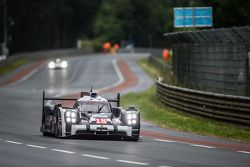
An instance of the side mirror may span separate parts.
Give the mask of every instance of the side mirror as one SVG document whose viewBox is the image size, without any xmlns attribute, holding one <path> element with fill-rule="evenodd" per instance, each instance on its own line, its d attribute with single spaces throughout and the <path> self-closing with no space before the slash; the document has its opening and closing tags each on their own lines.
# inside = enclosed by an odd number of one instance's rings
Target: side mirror
<svg viewBox="0 0 250 167">
<path fill-rule="evenodd" d="M 121 113 L 121 109 L 116 107 L 114 107 L 113 109 L 112 107 L 112 112 L 115 118 L 118 118 L 119 117 Z"/>
</svg>

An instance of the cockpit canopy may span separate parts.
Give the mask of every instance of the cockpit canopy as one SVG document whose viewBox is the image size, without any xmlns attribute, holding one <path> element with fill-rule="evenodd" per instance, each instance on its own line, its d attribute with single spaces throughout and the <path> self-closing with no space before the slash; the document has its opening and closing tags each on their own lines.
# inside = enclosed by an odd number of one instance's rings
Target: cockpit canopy
<svg viewBox="0 0 250 167">
<path fill-rule="evenodd" d="M 102 101 L 103 102 L 95 101 L 79 101 L 77 107 L 80 112 L 84 112 L 99 113 L 109 113 L 111 112 L 111 108 L 109 103 L 105 101 L 104 102 Z"/>
</svg>

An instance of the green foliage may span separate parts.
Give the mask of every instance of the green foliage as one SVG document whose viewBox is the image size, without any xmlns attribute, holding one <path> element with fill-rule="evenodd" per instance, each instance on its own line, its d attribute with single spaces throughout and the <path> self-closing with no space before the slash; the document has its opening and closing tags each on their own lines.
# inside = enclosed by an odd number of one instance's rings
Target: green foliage
<svg viewBox="0 0 250 167">
<path fill-rule="evenodd" d="M 89 1 L 85 0 L 6 0 L 7 4 L 8 23 L 9 45 L 11 53 L 15 52 L 28 51 L 47 49 L 75 47 L 77 39 L 82 38 L 89 39 L 93 39 L 97 38 L 105 41 L 118 42 L 122 40 L 130 40 L 134 41 L 136 46 L 151 47 L 165 47 L 169 44 L 165 41 L 163 34 L 169 32 L 181 30 L 173 28 L 173 7 L 204 6 L 213 6 L 214 28 L 236 26 L 250 25 L 250 1 L 242 0 L 174 0 L 171 1 L 164 0 L 93 0 Z M 3 40 L 3 22 L 0 21 L 0 44 Z M 0 1 L 0 11 L 2 11 L 3 7 L 2 1 Z M 0 12 L 0 19 L 3 20 L 3 13 Z"/>
<path fill-rule="evenodd" d="M 106 40 L 115 39 L 122 35 L 123 32 L 121 30 L 121 21 L 115 17 L 113 9 L 108 3 L 103 3 L 102 7 L 101 7 L 100 11 L 94 24 L 94 31 L 96 35 L 97 38 L 103 38 Z"/>
<path fill-rule="evenodd" d="M 193 6 L 212 6 L 213 8 L 213 16 L 214 28 L 226 27 L 239 26 L 245 26 L 250 24 L 250 1 L 242 0 L 205 0 L 201 1 L 196 1 Z"/>
<path fill-rule="evenodd" d="M 46 49 L 63 48 L 75 47 L 77 39 L 82 36 L 85 36 L 89 38 L 93 38 L 93 33 L 92 29 L 94 20 L 97 12 L 101 3 L 101 0 L 92 0 L 90 1 L 76 0 L 11 0 L 6 0 L 7 4 L 8 12 L 8 19 L 12 21 L 14 25 L 9 25 L 8 29 L 9 36 L 13 39 L 9 42 L 9 46 L 12 53 L 14 52 L 29 51 Z M 2 6 L 0 6 L 0 11 L 2 11 Z"/>
<path fill-rule="evenodd" d="M 120 40 L 127 40 L 132 37 L 135 41 L 136 45 L 143 46 L 149 46 L 159 45 L 163 38 L 162 34 L 167 30 L 170 25 L 166 24 L 166 18 L 167 16 L 166 11 L 168 11 L 169 5 L 165 1 L 153 0 L 148 1 L 138 0 L 105 0 L 102 4 L 99 12 L 95 21 L 94 27 L 95 33 L 97 37 L 104 36 L 105 39 L 114 42 L 120 42 Z"/>
<path fill-rule="evenodd" d="M 161 67 L 157 67 L 150 63 L 148 58 L 144 59 L 142 59 L 137 62 L 144 71 L 146 71 L 147 75 L 148 73 L 150 77 L 151 75 L 151 78 L 156 79 L 158 77 L 163 75 L 162 71 L 163 70 L 159 68 Z"/>
</svg>

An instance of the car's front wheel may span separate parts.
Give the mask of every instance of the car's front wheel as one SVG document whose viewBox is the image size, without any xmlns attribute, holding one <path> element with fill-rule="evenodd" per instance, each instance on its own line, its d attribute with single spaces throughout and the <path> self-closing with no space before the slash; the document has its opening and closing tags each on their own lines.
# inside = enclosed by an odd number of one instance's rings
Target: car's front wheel
<svg viewBox="0 0 250 167">
<path fill-rule="evenodd" d="M 57 114 L 56 119 L 56 123 L 55 136 L 58 137 L 62 137 L 62 128 L 61 119 L 59 114 Z"/>
<path fill-rule="evenodd" d="M 41 129 L 43 136 L 49 136 L 49 134 L 50 133 L 46 132 L 45 128 L 45 124 L 43 122 Z"/>
</svg>

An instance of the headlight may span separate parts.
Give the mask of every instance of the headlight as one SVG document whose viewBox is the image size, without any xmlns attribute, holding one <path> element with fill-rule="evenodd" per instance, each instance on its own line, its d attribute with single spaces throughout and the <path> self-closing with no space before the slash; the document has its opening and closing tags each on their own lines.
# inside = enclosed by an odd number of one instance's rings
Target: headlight
<svg viewBox="0 0 250 167">
<path fill-rule="evenodd" d="M 132 114 L 128 114 L 127 117 L 128 120 L 131 120 L 132 118 Z"/>
<path fill-rule="evenodd" d="M 137 114 L 133 113 L 128 113 L 127 116 L 127 124 L 130 125 L 135 125 L 137 122 Z"/>
<path fill-rule="evenodd" d="M 66 117 L 70 117 L 71 113 L 72 112 L 67 111 L 69 112 L 66 112 Z"/>
<path fill-rule="evenodd" d="M 65 119 L 67 123 L 76 123 L 77 119 L 77 113 L 74 111 L 66 111 L 65 115 Z"/>
<path fill-rule="evenodd" d="M 71 122 L 71 118 L 67 117 L 69 118 L 66 118 L 66 122 Z"/>
<path fill-rule="evenodd" d="M 52 69 L 53 68 L 55 67 L 55 64 L 52 60 L 48 65 L 48 67 Z"/>
<path fill-rule="evenodd" d="M 68 65 L 69 64 L 65 61 L 62 61 L 61 64 L 62 68 L 66 68 Z"/>
<path fill-rule="evenodd" d="M 132 121 L 130 120 L 128 120 L 128 125 L 131 125 L 132 123 Z"/>
<path fill-rule="evenodd" d="M 135 114 L 133 114 L 132 117 L 133 119 L 137 119 L 137 115 Z"/>
<path fill-rule="evenodd" d="M 71 115 L 72 118 L 75 118 L 76 117 L 76 113 L 74 112 L 72 112 Z"/>
<path fill-rule="evenodd" d="M 72 118 L 71 121 L 72 123 L 76 123 L 76 119 L 74 118 Z"/>
</svg>

